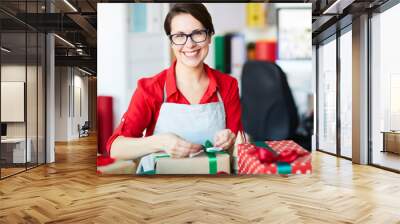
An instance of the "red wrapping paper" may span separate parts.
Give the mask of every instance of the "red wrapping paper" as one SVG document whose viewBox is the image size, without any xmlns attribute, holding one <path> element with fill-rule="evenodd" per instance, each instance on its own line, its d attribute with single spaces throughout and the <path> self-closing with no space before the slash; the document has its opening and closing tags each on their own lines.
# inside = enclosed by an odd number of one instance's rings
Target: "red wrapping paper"
<svg viewBox="0 0 400 224">
<path fill-rule="evenodd" d="M 267 141 L 266 143 L 271 147 L 279 154 L 283 154 L 286 155 L 280 158 L 277 157 L 272 159 L 276 162 L 271 162 L 271 158 L 265 161 L 260 161 L 260 158 L 258 154 L 253 152 L 258 151 L 257 146 L 249 143 L 238 144 L 238 174 L 277 174 L 282 173 L 282 170 L 290 171 L 291 174 L 308 174 L 312 172 L 311 159 L 311 154 L 300 146 L 294 142 L 290 140 L 285 140 L 283 141 Z M 290 163 L 280 163 L 283 161 L 290 161 L 293 159 L 291 157 L 296 154 L 297 155 L 296 159 Z"/>
</svg>

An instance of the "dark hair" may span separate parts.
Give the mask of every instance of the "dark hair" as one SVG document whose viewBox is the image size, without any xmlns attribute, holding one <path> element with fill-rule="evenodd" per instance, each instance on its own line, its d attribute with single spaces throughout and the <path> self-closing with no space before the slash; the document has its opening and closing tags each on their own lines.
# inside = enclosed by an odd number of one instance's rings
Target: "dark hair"
<svg viewBox="0 0 400 224">
<path fill-rule="evenodd" d="M 214 27 L 212 21 L 211 15 L 209 13 L 207 9 L 203 4 L 199 3 L 178 3 L 173 5 L 173 6 L 168 13 L 165 19 L 164 24 L 164 29 L 167 35 L 171 35 L 171 23 L 174 16 L 181 14 L 189 14 L 199 21 L 201 22 L 201 23 L 207 30 L 210 35 L 214 34 Z"/>
</svg>

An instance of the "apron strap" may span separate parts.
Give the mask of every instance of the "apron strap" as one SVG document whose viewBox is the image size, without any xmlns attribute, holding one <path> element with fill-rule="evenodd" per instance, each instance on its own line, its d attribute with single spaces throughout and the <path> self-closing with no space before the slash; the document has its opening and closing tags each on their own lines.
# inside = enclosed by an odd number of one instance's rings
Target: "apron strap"
<svg viewBox="0 0 400 224">
<path fill-rule="evenodd" d="M 219 101 L 219 102 L 223 103 L 223 101 L 219 91 L 217 89 L 217 94 Z"/>
<path fill-rule="evenodd" d="M 166 84 L 164 85 L 163 94 L 163 102 L 166 102 L 167 98 Z M 223 104 L 223 101 L 219 91 L 217 89 L 217 94 L 219 102 L 222 102 Z"/>
<path fill-rule="evenodd" d="M 164 84 L 163 95 L 163 102 L 166 102 L 167 98 L 166 85 L 167 84 Z"/>
</svg>

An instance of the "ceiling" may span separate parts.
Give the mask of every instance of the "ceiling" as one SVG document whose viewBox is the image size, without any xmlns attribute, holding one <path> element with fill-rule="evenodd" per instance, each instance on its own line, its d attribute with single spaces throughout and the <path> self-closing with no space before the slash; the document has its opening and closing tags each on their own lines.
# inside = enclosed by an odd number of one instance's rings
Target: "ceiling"
<svg viewBox="0 0 400 224">
<path fill-rule="evenodd" d="M 56 52 L 56 65 L 64 65 L 85 67 L 96 72 L 97 42 L 97 3 L 136 2 L 127 0 L 50 0 L 0 0 L 0 24 L 4 39 L 2 42 L 5 47 L 7 42 L 9 47 L 15 48 L 14 54 L 24 54 L 25 38 L 23 38 L 26 28 L 28 31 L 51 32 L 56 33 L 60 38 L 55 38 Z M 313 43 L 317 42 L 326 36 L 335 31 L 335 26 L 339 20 L 347 21 L 342 19 L 347 17 L 351 24 L 351 17 L 363 12 L 374 9 L 388 0 L 306 0 L 302 1 L 296 0 L 272 0 L 266 2 L 276 3 L 280 2 L 305 3 L 312 3 L 312 21 Z M 28 41 L 28 54 L 35 51 L 36 45 Z M 346 25 L 345 21 L 342 25 Z"/>
<path fill-rule="evenodd" d="M 20 61 L 24 59 L 27 52 L 27 58 L 33 58 L 36 53 L 37 49 L 36 38 L 33 42 L 32 38 L 38 34 L 35 33 L 52 32 L 56 33 L 55 42 L 56 66 L 78 66 L 96 74 L 97 40 L 97 3 L 104 1 L 88 0 L 47 0 L 47 5 L 45 0 L 0 0 L 0 24 L 2 32 L 2 46 L 13 50 L 5 55 L 2 51 L 2 60 Z M 25 36 L 26 30 L 28 34 L 26 39 Z M 39 44 L 39 48 L 44 47 Z M 29 34 L 30 31 L 35 34 Z M 25 41 L 28 41 L 27 46 Z"/>
<path fill-rule="evenodd" d="M 338 30 L 343 28 L 350 24 L 351 24 L 353 18 L 358 16 L 364 13 L 373 12 L 377 8 L 389 1 L 387 0 L 309 0 L 308 2 L 312 3 L 312 26 L 313 44 L 316 44 L 327 37 L 330 36 Z"/>
</svg>

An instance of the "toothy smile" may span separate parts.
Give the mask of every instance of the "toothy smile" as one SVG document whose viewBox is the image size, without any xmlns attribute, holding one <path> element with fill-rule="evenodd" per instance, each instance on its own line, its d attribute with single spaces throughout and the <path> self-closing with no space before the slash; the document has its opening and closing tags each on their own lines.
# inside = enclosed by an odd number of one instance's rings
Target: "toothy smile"
<svg viewBox="0 0 400 224">
<path fill-rule="evenodd" d="M 194 50 L 196 51 L 185 51 L 182 53 L 186 56 L 191 57 L 196 56 L 199 52 L 199 50 Z"/>
</svg>

